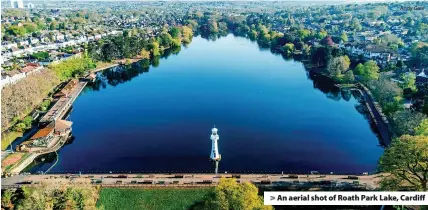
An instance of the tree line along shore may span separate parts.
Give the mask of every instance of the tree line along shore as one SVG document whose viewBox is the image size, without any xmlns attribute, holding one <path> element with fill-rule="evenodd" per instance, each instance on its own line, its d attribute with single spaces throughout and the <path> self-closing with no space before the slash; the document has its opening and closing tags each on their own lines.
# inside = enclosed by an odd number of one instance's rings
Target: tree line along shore
<svg viewBox="0 0 428 210">
<path fill-rule="evenodd" d="M 404 98 L 418 94 L 422 91 L 416 88 L 413 74 L 403 75 L 404 83 L 397 83 L 390 80 L 374 61 L 368 61 L 354 65 L 346 53 L 334 44 L 334 37 L 330 36 L 324 31 L 317 31 L 296 28 L 292 28 L 289 34 L 284 34 L 271 29 L 268 25 L 262 23 L 223 17 L 218 19 L 195 17 L 188 17 L 183 26 L 163 27 L 159 34 L 149 37 L 143 36 L 142 32 L 136 29 L 126 30 L 119 36 L 111 36 L 83 45 L 82 57 L 69 59 L 63 62 L 51 65 L 46 69 L 12 85 L 2 89 L 2 128 L 5 139 L 10 139 L 7 135 L 26 132 L 34 123 L 34 119 L 30 114 L 33 110 L 44 111 L 51 105 L 51 96 L 58 85 L 72 78 L 81 77 L 99 65 L 117 60 L 124 60 L 126 64 L 131 64 L 133 58 L 145 60 L 154 65 L 158 65 L 159 58 L 165 51 L 173 51 L 178 53 L 182 44 L 186 45 L 190 43 L 193 36 L 198 35 L 213 39 L 226 35 L 230 32 L 256 41 L 261 47 L 270 48 L 286 57 L 301 56 L 310 67 L 328 76 L 338 83 L 349 84 L 360 82 L 368 87 L 388 118 L 392 123 L 394 138 L 391 144 L 386 150 L 379 162 L 379 170 L 388 172 L 392 175 L 383 183 L 391 189 L 406 186 L 410 182 L 415 189 L 427 189 L 427 165 L 420 162 L 421 158 L 426 158 L 427 150 L 428 120 L 423 112 L 404 109 Z M 321 40 L 320 45 L 310 45 L 314 39 Z M 396 158 L 408 153 L 415 154 L 404 158 Z M 402 173 L 403 168 L 407 173 Z"/>
</svg>

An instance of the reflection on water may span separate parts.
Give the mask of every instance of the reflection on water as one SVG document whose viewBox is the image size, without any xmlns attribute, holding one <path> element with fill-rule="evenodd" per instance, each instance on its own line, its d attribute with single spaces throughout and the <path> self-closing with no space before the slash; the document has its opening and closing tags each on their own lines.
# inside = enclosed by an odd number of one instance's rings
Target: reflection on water
<svg viewBox="0 0 428 210">
<path fill-rule="evenodd" d="M 305 172 L 313 170 L 350 173 L 376 170 L 376 162 L 382 151 L 377 145 L 378 140 L 367 120 L 365 107 L 361 104 L 359 92 L 339 89 L 327 78 L 306 70 L 298 59 L 275 54 L 268 49 L 260 50 L 256 43 L 229 35 L 225 37 L 217 37 L 215 43 L 196 37 L 188 48 L 184 47 L 169 50 L 166 54 L 151 61 L 143 60 L 131 65 L 115 67 L 98 73 L 96 82 L 86 88 L 84 93 L 76 100 L 71 116 L 75 138 L 74 143 L 61 149 L 59 162 L 51 172 L 85 171 L 172 172 L 213 172 L 227 171 L 232 173 L 269 172 Z M 213 124 L 220 125 L 224 138 L 219 144 L 223 157 L 221 170 L 218 164 L 208 161 L 210 148 L 209 131 Z M 39 169 L 50 168 L 48 164 Z"/>
<path fill-rule="evenodd" d="M 324 93 L 328 99 L 336 101 L 344 100 L 349 101 L 353 98 L 361 102 L 355 105 L 355 109 L 365 117 L 370 124 L 372 131 L 378 135 L 378 132 L 376 126 L 370 118 L 366 107 L 363 103 L 360 93 L 358 91 L 347 89 L 342 89 L 334 85 L 331 79 L 322 75 L 310 71 L 306 69 L 307 78 L 311 80 L 314 88 Z M 97 80 L 89 87 L 93 90 L 97 91 L 101 88 L 106 88 L 107 84 L 114 86 L 130 81 L 141 74 L 148 73 L 151 65 L 154 65 L 148 60 L 142 60 L 131 65 L 122 65 L 97 73 Z M 167 58 L 172 55 L 176 55 L 182 48 L 177 48 L 172 50 L 166 50 L 166 53 L 161 57 Z M 282 56 L 286 61 L 294 59 L 288 56 Z M 379 144 L 383 146 L 383 142 L 379 139 Z M 159 63 L 159 57 L 158 57 L 153 60 L 158 60 L 156 63 Z M 210 40 L 215 40 L 216 38 L 211 37 Z"/>
</svg>

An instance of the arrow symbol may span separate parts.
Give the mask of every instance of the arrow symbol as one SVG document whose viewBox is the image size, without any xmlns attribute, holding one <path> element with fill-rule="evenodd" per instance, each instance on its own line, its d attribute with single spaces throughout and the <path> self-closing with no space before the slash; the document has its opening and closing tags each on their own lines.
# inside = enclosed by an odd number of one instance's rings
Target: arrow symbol
<svg viewBox="0 0 428 210">
<path fill-rule="evenodd" d="M 270 196 L 270 200 L 275 200 L 275 197 L 274 196 Z"/>
</svg>

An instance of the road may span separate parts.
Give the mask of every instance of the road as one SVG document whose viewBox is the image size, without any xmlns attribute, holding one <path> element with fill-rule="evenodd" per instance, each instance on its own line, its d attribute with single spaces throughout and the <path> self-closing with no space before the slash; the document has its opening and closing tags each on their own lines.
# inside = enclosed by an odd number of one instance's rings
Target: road
<svg viewBox="0 0 428 210">
<path fill-rule="evenodd" d="M 138 185 L 146 187 L 149 185 L 153 186 L 178 185 L 201 184 L 207 184 L 216 185 L 220 177 L 228 178 L 232 178 L 232 174 L 182 174 L 178 175 L 160 174 L 90 174 L 80 175 L 76 174 L 72 175 L 58 174 L 46 175 L 18 175 L 6 178 L 1 178 L 2 188 L 8 188 L 31 184 L 35 185 L 42 184 L 57 186 L 63 184 L 97 184 L 96 181 L 106 187 L 111 186 L 121 186 Z M 265 183 L 283 183 L 287 182 L 291 183 L 296 182 L 313 182 L 328 181 L 337 184 L 351 184 L 357 181 L 362 185 L 364 185 L 371 189 L 377 188 L 380 180 L 380 175 L 365 175 L 354 177 L 356 179 L 351 179 L 346 175 L 299 175 L 295 177 L 297 175 L 291 175 L 271 174 L 246 174 L 236 178 L 242 182 Z"/>
</svg>

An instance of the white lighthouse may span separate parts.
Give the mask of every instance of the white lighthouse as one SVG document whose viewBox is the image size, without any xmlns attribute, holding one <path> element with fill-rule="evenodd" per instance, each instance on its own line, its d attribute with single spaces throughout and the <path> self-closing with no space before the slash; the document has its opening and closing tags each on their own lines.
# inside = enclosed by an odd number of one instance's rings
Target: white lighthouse
<svg viewBox="0 0 428 210">
<path fill-rule="evenodd" d="M 218 132 L 218 129 L 214 127 L 213 129 L 212 127 L 212 133 L 210 139 L 211 137 L 212 143 L 212 148 L 211 152 L 210 159 L 214 161 L 219 161 L 221 159 L 221 155 L 219 153 L 218 148 L 218 144 L 219 136 L 217 132 Z"/>
</svg>

